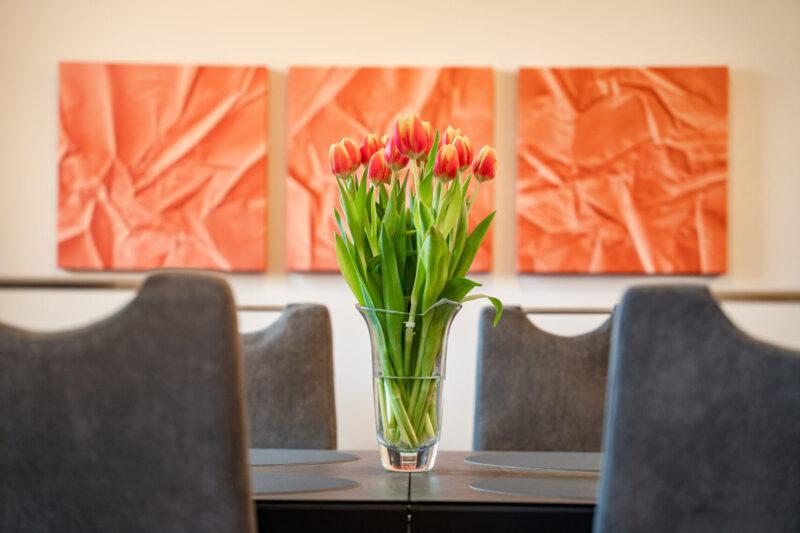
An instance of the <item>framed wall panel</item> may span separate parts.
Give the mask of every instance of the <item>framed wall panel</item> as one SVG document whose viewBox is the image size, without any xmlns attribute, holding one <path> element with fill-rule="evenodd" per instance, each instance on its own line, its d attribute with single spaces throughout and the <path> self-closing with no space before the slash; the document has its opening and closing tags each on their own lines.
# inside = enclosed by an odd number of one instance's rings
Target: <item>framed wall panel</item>
<svg viewBox="0 0 800 533">
<path fill-rule="evenodd" d="M 149 65 L 91 63 L 61 63 L 59 71 L 59 154 L 58 265 L 65 269 L 138 271 L 162 267 L 208 268 L 224 271 L 256 271 L 265 269 L 266 243 L 268 74 L 266 68 L 242 66 Z"/>
<path fill-rule="evenodd" d="M 521 272 L 561 273 L 717 274 L 725 272 L 727 259 L 728 101 L 728 72 L 726 67 L 674 67 L 666 68 L 529 68 L 519 72 L 517 217 L 518 221 L 518 267 Z"/>
</svg>

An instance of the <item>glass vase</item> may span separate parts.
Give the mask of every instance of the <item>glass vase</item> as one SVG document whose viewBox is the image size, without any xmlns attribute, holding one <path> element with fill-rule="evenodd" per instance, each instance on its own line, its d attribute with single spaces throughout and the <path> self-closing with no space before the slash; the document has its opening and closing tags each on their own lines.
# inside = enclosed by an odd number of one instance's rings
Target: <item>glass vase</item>
<svg viewBox="0 0 800 533">
<path fill-rule="evenodd" d="M 442 300 L 423 314 L 413 314 L 396 311 L 357 307 L 366 322 L 370 334 L 372 355 L 374 400 L 378 445 L 383 466 L 387 471 L 418 472 L 430 471 L 434 466 L 441 430 L 441 415 L 448 334 L 453 319 L 462 306 L 458 303 Z"/>
</svg>

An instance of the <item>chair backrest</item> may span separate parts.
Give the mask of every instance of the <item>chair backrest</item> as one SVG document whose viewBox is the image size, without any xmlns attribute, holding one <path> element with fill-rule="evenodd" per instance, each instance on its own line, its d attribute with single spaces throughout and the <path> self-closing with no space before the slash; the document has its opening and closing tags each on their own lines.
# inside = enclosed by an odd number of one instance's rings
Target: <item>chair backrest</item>
<svg viewBox="0 0 800 533">
<path fill-rule="evenodd" d="M 219 278 L 198 274 L 167 273 L 150 276 L 133 302 L 109 318 L 80 329 L 51 333 L 33 333 L 0 324 L 0 531 L 86 531 L 145 532 L 160 531 L 227 532 L 252 531 L 253 523 L 241 388 L 241 364 L 234 306 L 228 286 Z"/>
<path fill-rule="evenodd" d="M 245 364 L 245 384 L 251 448 L 286 448 L 331 449 L 336 448 L 336 422 L 333 375 L 332 334 L 330 317 L 326 306 L 310 304 L 294 304 L 286 307 L 277 321 L 261 331 L 244 334 L 242 340 Z"/>
<path fill-rule="evenodd" d="M 752 339 L 731 324 L 705 287 L 661 287 L 630 288 L 624 296 L 615 320 L 610 363 L 604 465 L 595 528 L 597 532 L 739 532 L 768 531 L 772 533 L 800 531 L 800 354 Z"/>
<path fill-rule="evenodd" d="M 566 337 L 551 334 L 536 327 L 518 306 L 505 309 L 501 322 L 495 328 L 492 324 L 493 310 L 485 307 L 480 318 L 473 448 L 479 450 L 575 451 L 600 451 L 601 444 L 610 326 L 610 319 L 593 331 L 578 336 Z"/>
</svg>

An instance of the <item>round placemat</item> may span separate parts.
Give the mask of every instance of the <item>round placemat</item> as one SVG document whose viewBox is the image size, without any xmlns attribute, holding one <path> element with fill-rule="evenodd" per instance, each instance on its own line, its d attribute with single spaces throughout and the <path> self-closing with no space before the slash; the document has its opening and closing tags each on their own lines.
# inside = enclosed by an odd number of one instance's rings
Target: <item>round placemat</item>
<svg viewBox="0 0 800 533">
<path fill-rule="evenodd" d="M 250 450 L 250 466 L 304 465 L 333 463 L 354 461 L 358 459 L 358 455 L 330 450 L 282 449 L 264 449 L 254 448 Z"/>
<path fill-rule="evenodd" d="M 262 472 L 251 472 L 251 485 L 253 494 L 267 494 L 294 493 L 339 490 L 354 488 L 358 486 L 357 482 L 349 479 L 307 474 L 293 474 Z"/>
<path fill-rule="evenodd" d="M 578 472 L 599 473 L 600 469 L 602 453 L 572 452 L 485 452 L 464 458 L 466 462 L 483 466 L 499 468 L 559 472 Z"/>
<path fill-rule="evenodd" d="M 596 501 L 597 480 L 593 479 L 577 478 L 514 477 L 499 477 L 484 479 L 472 482 L 470 488 L 477 491 L 498 494 L 533 497 L 546 501 L 581 501 L 592 502 Z"/>
</svg>

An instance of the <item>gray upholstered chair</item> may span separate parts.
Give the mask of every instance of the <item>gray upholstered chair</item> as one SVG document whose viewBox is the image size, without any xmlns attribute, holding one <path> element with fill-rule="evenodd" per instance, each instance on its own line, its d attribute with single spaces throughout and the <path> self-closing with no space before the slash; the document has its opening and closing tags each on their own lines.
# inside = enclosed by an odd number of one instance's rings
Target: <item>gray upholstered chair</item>
<svg viewBox="0 0 800 533">
<path fill-rule="evenodd" d="M 253 530 L 253 507 L 250 497 L 241 388 L 241 364 L 234 307 L 228 287 L 220 278 L 198 274 L 164 273 L 151 276 L 131 303 L 111 317 L 83 328 L 53 333 L 32 333 L 0 324 L 0 531 L 64 532 L 75 531 L 151 532 L 156 531 L 237 532 Z"/>
<path fill-rule="evenodd" d="M 598 533 L 658 532 L 800 532 L 800 353 L 759 342 L 738 330 L 727 318 L 704 287 L 659 287 L 635 288 L 627 291 L 617 312 L 611 351 L 604 464 L 595 528 Z"/>
<path fill-rule="evenodd" d="M 294 304 L 286 307 L 277 321 L 261 331 L 244 334 L 242 340 L 245 364 L 245 384 L 251 448 L 286 448 L 331 449 L 336 448 L 336 423 L 333 374 L 331 321 L 327 308 L 323 305 L 305 304 Z"/>
<path fill-rule="evenodd" d="M 473 448 L 477 450 L 571 451 L 599 451 L 601 446 L 603 415 L 610 330 L 610 319 L 593 331 L 578 336 L 566 337 L 551 334 L 536 327 L 518 306 L 505 309 L 502 320 L 496 327 L 492 326 L 493 310 L 485 307 L 480 316 L 476 401 L 474 425 Z"/>
</svg>

